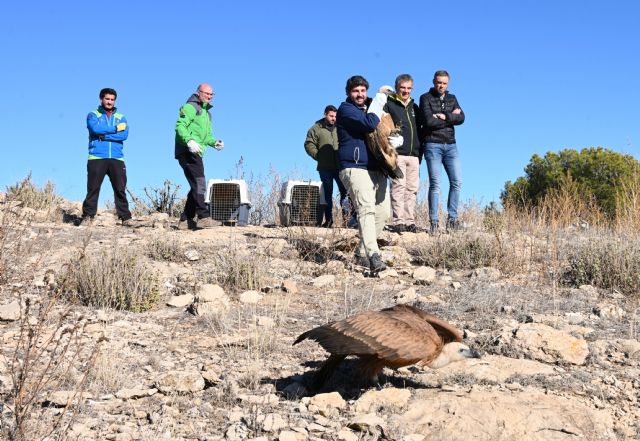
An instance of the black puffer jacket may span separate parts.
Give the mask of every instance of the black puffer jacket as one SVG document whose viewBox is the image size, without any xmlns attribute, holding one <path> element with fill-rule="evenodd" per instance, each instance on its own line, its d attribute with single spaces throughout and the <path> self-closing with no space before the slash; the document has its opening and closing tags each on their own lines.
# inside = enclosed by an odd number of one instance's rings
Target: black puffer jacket
<svg viewBox="0 0 640 441">
<path fill-rule="evenodd" d="M 385 109 L 391 116 L 396 126 L 400 127 L 400 133 L 403 138 L 403 144 L 395 149 L 399 155 L 421 157 L 421 148 L 418 129 L 420 124 L 419 109 L 412 98 L 406 106 L 402 101 L 394 95 L 389 95 Z"/>
<path fill-rule="evenodd" d="M 457 115 L 452 113 L 454 109 L 459 108 L 462 110 L 455 96 L 446 91 L 442 97 L 438 95 L 433 87 L 428 92 L 420 96 L 420 111 L 422 119 L 421 143 L 433 143 L 452 144 L 456 142 L 454 126 L 462 124 L 465 119 L 464 111 Z M 433 114 L 441 113 L 445 114 L 446 119 L 444 120 L 434 117 Z"/>
</svg>

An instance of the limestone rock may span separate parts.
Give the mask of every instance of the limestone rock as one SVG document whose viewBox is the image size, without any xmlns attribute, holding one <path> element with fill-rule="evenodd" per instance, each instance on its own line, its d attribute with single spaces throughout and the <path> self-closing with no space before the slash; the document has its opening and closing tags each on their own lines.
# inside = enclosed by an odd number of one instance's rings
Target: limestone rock
<svg viewBox="0 0 640 441">
<path fill-rule="evenodd" d="M 312 282 L 312 285 L 317 288 L 323 288 L 336 286 L 335 285 L 336 276 L 332 274 L 327 274 L 315 278 Z"/>
<path fill-rule="evenodd" d="M 166 304 L 171 307 L 177 307 L 175 308 L 185 307 L 189 305 L 193 302 L 194 298 L 194 296 L 190 294 L 183 294 L 185 295 L 173 296 Z"/>
<path fill-rule="evenodd" d="M 156 380 L 155 384 L 158 390 L 165 394 L 170 393 L 192 393 L 204 389 L 205 383 L 203 378 L 199 372 L 191 371 L 171 371 L 162 375 Z"/>
<path fill-rule="evenodd" d="M 436 279 L 436 271 L 434 268 L 422 266 L 415 269 L 412 274 L 412 278 L 414 279 L 416 284 L 428 285 L 433 283 Z"/>
<path fill-rule="evenodd" d="M 246 291 L 240 294 L 239 299 L 241 303 L 248 304 L 257 304 L 263 298 L 263 294 L 257 291 L 249 290 L 251 291 Z"/>
<path fill-rule="evenodd" d="M 0 321 L 14 321 L 19 320 L 20 316 L 20 306 L 19 301 L 15 301 L 8 304 L 0 306 Z"/>
<path fill-rule="evenodd" d="M 382 407 L 386 409 L 389 408 L 399 409 L 405 406 L 411 396 L 411 392 L 407 389 L 387 388 L 380 390 L 370 390 L 366 392 L 356 401 L 354 408 L 355 412 L 360 413 L 364 413 L 375 412 L 378 408 Z"/>
</svg>

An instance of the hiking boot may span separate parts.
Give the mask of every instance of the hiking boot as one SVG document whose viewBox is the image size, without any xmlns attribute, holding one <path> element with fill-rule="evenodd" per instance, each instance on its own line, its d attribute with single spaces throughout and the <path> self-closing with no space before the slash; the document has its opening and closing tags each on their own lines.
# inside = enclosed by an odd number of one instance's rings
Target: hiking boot
<svg viewBox="0 0 640 441">
<path fill-rule="evenodd" d="M 351 217 L 347 223 L 347 228 L 354 229 L 358 229 L 358 222 L 357 217 L 353 216 L 354 217 Z"/>
<path fill-rule="evenodd" d="M 403 224 L 398 224 L 396 225 L 392 225 L 391 230 L 392 231 L 396 233 L 402 233 L 406 231 L 405 225 Z"/>
<path fill-rule="evenodd" d="M 431 235 L 437 235 L 439 232 L 439 228 L 438 221 L 432 221 L 430 222 L 429 233 Z"/>
<path fill-rule="evenodd" d="M 320 226 L 323 228 L 332 228 L 333 224 L 333 220 L 327 220 Z"/>
<path fill-rule="evenodd" d="M 196 225 L 196 222 L 192 219 L 180 219 L 175 227 L 179 230 L 190 230 L 195 229 Z"/>
<path fill-rule="evenodd" d="M 383 262 L 381 257 L 378 253 L 374 253 L 370 258 L 369 260 L 370 262 L 370 266 L 371 274 L 374 275 L 386 269 L 387 267 L 385 263 Z"/>
<path fill-rule="evenodd" d="M 417 233 L 418 231 L 418 229 L 416 225 L 415 224 L 405 225 L 405 231 L 408 232 L 413 233 Z"/>
<path fill-rule="evenodd" d="M 446 228 L 447 232 L 449 232 L 460 231 L 462 228 L 460 222 L 456 219 L 449 218 L 447 221 Z"/>
<path fill-rule="evenodd" d="M 210 228 L 223 225 L 222 222 L 216 220 L 210 217 L 205 217 L 207 218 L 202 218 L 197 220 L 197 224 L 196 224 L 198 228 Z"/>
<path fill-rule="evenodd" d="M 121 223 L 122 226 L 125 227 L 133 227 L 134 225 L 134 223 L 132 219 L 130 218 L 128 219 L 123 219 Z"/>
</svg>

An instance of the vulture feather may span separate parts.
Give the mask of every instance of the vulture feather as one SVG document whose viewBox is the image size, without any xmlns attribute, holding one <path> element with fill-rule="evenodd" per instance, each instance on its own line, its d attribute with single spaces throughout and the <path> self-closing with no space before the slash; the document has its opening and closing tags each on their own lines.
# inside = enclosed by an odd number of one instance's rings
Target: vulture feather
<svg viewBox="0 0 640 441">
<path fill-rule="evenodd" d="M 467 358 L 479 358 L 480 354 L 461 343 L 463 336 L 462 332 L 447 322 L 420 309 L 405 304 L 377 311 L 367 311 L 347 318 L 343 320 L 314 328 L 301 334 L 295 341 L 294 345 L 306 339 L 316 340 L 330 355 L 314 379 L 313 388 L 318 390 L 328 380 L 339 363 L 347 356 L 354 355 L 359 357 L 359 367 L 361 375 L 374 384 L 378 384 L 378 376 L 384 367 L 395 369 L 416 363 L 436 368 Z"/>
</svg>

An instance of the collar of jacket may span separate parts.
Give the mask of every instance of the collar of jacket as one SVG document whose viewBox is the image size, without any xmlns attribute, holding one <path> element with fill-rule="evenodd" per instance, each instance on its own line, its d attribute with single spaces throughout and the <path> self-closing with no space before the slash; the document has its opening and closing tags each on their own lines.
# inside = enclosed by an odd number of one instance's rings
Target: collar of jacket
<svg viewBox="0 0 640 441">
<path fill-rule="evenodd" d="M 442 95 L 438 94 L 434 87 L 430 88 L 429 93 L 435 97 L 439 99 L 441 96 Z M 448 89 L 444 94 L 445 98 L 449 93 Z"/>
<path fill-rule="evenodd" d="M 345 101 L 364 111 L 368 108 L 372 101 L 372 100 L 373 99 L 368 97 L 365 101 L 365 106 L 360 106 L 353 101 L 349 96 Z"/>
<path fill-rule="evenodd" d="M 187 103 L 192 105 L 196 110 L 196 113 L 199 115 L 203 109 L 207 111 L 212 107 L 210 104 L 201 102 L 197 94 L 195 93 L 188 98 Z"/>
<path fill-rule="evenodd" d="M 98 112 L 99 112 L 103 114 L 107 114 L 108 112 L 115 113 L 117 112 L 117 107 L 114 106 L 112 110 L 110 111 L 108 111 L 101 105 L 97 108 Z"/>
<path fill-rule="evenodd" d="M 392 94 L 387 98 L 398 103 L 405 107 L 408 107 L 412 105 L 413 101 L 414 101 L 412 97 L 411 96 L 407 102 L 408 103 L 403 102 L 396 94 Z"/>
</svg>

